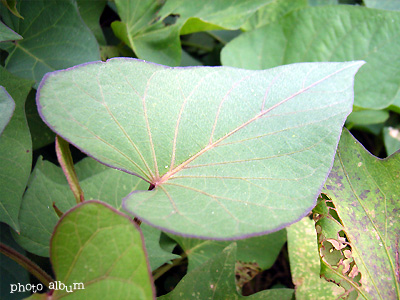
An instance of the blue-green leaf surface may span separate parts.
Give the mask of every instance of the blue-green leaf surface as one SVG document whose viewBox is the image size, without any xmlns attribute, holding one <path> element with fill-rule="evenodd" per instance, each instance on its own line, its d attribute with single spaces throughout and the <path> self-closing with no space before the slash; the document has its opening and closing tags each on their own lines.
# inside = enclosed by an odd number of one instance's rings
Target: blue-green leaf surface
<svg viewBox="0 0 400 300">
<path fill-rule="evenodd" d="M 330 169 L 342 126 L 352 107 L 354 75 L 363 62 L 295 64 L 262 71 L 254 71 L 223 67 L 171 68 L 131 59 L 113 59 L 106 62 L 98 62 L 48 74 L 42 82 L 37 99 L 40 114 L 46 123 L 65 139 L 103 163 L 139 176 L 153 185 L 154 189 L 144 192 L 135 192 L 126 197 L 124 208 L 145 222 L 172 233 L 218 239 L 230 239 L 257 235 L 278 230 L 306 215 L 312 207 Z"/>
</svg>

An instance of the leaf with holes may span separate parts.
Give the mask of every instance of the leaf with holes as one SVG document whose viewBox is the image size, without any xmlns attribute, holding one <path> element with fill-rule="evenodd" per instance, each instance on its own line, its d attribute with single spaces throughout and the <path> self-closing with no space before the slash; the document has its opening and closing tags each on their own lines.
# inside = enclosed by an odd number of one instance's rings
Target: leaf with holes
<svg viewBox="0 0 400 300">
<path fill-rule="evenodd" d="M 400 154 L 395 154 L 383 160 L 373 156 L 358 143 L 346 129 L 342 135 L 332 170 L 326 182 L 323 192 L 331 199 L 342 222 L 343 228 L 351 244 L 353 257 L 361 274 L 361 287 L 366 299 L 400 299 L 400 263 L 399 259 L 400 227 L 399 220 L 400 204 L 399 200 L 400 190 L 399 180 L 400 176 Z"/>
<path fill-rule="evenodd" d="M 254 71 L 223 67 L 198 67 L 172 68 L 132 59 L 123 58 L 83 65 L 66 70 L 47 74 L 40 86 L 37 96 L 38 109 L 43 119 L 54 131 L 89 155 L 105 164 L 138 176 L 152 184 L 153 190 L 132 193 L 125 198 L 124 208 L 145 222 L 166 231 L 188 236 L 227 239 L 253 236 L 278 230 L 298 220 L 310 211 L 330 170 L 343 123 L 352 108 L 354 75 L 363 62 L 333 63 L 309 63 L 289 65 L 262 71 Z"/>
<path fill-rule="evenodd" d="M 321 300 L 332 299 L 340 299 L 341 295 L 345 294 L 344 289 L 320 277 L 320 257 L 318 253 L 318 246 L 316 242 L 316 233 L 313 221 L 307 217 L 287 228 L 288 238 L 288 250 L 290 261 L 290 268 L 293 282 L 296 288 L 295 290 L 296 300 L 311 299 L 317 299 Z"/>
</svg>

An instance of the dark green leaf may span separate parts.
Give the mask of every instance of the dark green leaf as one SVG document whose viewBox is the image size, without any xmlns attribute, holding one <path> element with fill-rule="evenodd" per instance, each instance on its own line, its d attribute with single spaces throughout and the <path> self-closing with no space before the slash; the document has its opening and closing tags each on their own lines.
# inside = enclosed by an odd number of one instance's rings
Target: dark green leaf
<svg viewBox="0 0 400 300">
<path fill-rule="evenodd" d="M 32 141 L 32 147 L 34 151 L 49 144 L 54 143 L 55 139 L 55 133 L 49 129 L 49 127 L 43 122 L 38 113 L 35 98 L 37 92 L 33 89 L 29 94 L 26 100 L 25 108 L 26 112 L 26 115 L 31 135 Z"/>
<path fill-rule="evenodd" d="M 233 300 L 238 299 L 261 300 L 273 300 L 277 299 L 284 300 L 288 300 L 292 299 L 293 293 L 293 289 L 273 289 L 260 292 L 247 297 L 243 297 L 237 293 L 235 283 L 236 244 L 232 244 L 224 249 L 221 253 L 217 255 L 186 275 L 178 284 L 173 291 L 166 295 L 158 298 L 159 300 L 188 299 L 197 299 L 201 300 L 214 299 L 226 299 Z"/>
<path fill-rule="evenodd" d="M 165 263 L 173 259 L 181 257 L 178 255 L 170 253 L 173 251 L 166 251 L 160 247 L 160 241 L 161 231 L 146 224 L 142 223 L 140 227 L 142 231 L 148 255 L 148 259 L 150 264 L 151 270 L 155 270 L 156 269 Z"/>
<path fill-rule="evenodd" d="M 93 33 L 97 40 L 100 45 L 105 45 L 106 41 L 100 26 L 100 17 L 106 5 L 107 1 L 105 0 L 77 0 L 77 3 L 80 15 L 86 24 Z"/>
<path fill-rule="evenodd" d="M 12 30 L 3 23 L 0 20 L 0 42 L 8 41 L 19 40 L 23 38 L 18 34 Z"/>
<path fill-rule="evenodd" d="M 53 201 L 59 210 L 64 212 L 76 205 L 75 199 L 62 172 L 61 168 L 57 167 L 49 162 L 39 159 L 36 164 L 35 169 L 29 181 L 29 187 L 23 198 L 19 219 L 21 226 L 21 233 L 14 236 L 18 243 L 27 250 L 38 255 L 45 256 L 49 256 L 49 244 L 51 233 L 59 218 L 53 207 Z M 87 200 L 92 199 L 98 199 L 106 202 L 119 210 L 121 209 L 121 201 L 124 195 L 133 190 L 140 189 L 147 189 L 148 184 L 138 178 L 122 172 L 108 168 L 90 159 L 84 159 L 75 165 L 76 172 Z"/>
<path fill-rule="evenodd" d="M 286 241 L 286 230 L 282 230 L 270 234 L 241 240 L 237 241 L 237 260 L 248 263 L 256 263 L 262 270 L 269 269 L 275 261 L 283 245 Z M 171 235 L 172 238 L 177 241 L 180 246 L 187 254 L 189 260 L 188 271 L 189 272 L 202 264 L 209 259 L 218 254 L 231 243 L 227 241 L 202 240 Z"/>
<path fill-rule="evenodd" d="M 12 29 L 25 38 L 17 42 L 7 49 L 9 53 L 5 65 L 6 69 L 15 75 L 33 80 L 38 84 L 44 74 L 48 72 L 73 66 L 77 64 L 100 59 L 99 49 L 95 38 L 80 17 L 75 2 L 71 0 L 38 0 L 34 1 L 22 0 L 17 3 L 18 9 L 24 17 L 23 20 L 11 15 L 5 7 L 0 7 L 0 12 L 5 23 Z"/>
<path fill-rule="evenodd" d="M 29 273 L 25 269 L 10 258 L 0 254 L 0 279 L 1 277 L 0 286 L 0 300 L 18 300 L 22 297 L 27 297 L 30 293 L 26 291 L 24 292 L 15 292 L 11 293 L 11 284 L 14 290 L 16 285 L 18 288 L 18 282 L 22 285 L 29 283 Z M 0 237 L 1 243 L 3 243 L 17 251 L 23 255 L 26 254 L 24 250 L 18 246 L 18 245 L 13 239 L 10 233 L 10 229 L 5 223 L 0 223 Z"/>
<path fill-rule="evenodd" d="M 32 155 L 32 143 L 24 111 L 25 100 L 33 83 L 32 81 L 26 80 L 16 77 L 9 73 L 0 66 L 0 73 L 1 83 L 15 102 L 15 110 L 13 115 L 7 126 L 4 130 L 0 138 L 0 221 L 8 224 L 14 229 L 19 231 L 18 216 L 23 193 L 24 193 L 31 169 Z"/>
</svg>

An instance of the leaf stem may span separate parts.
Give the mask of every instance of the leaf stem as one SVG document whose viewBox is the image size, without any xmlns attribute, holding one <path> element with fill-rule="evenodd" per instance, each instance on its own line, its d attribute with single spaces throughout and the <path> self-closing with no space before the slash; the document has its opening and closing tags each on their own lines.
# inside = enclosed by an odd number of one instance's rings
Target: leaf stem
<svg viewBox="0 0 400 300">
<path fill-rule="evenodd" d="M 49 288 L 49 283 L 54 281 L 54 279 L 49 275 L 35 263 L 29 259 L 12 248 L 2 243 L 0 243 L 0 252 L 13 260 L 19 264 L 29 272 L 33 275 L 45 285 Z"/>
<path fill-rule="evenodd" d="M 181 43 L 184 46 L 192 47 L 197 48 L 201 50 L 203 50 L 207 52 L 212 52 L 213 48 L 209 47 L 199 44 L 195 43 L 182 40 Z"/>
<path fill-rule="evenodd" d="M 56 138 L 56 152 L 58 160 L 63 171 L 67 179 L 69 185 L 75 197 L 77 204 L 78 204 L 84 201 L 84 195 L 83 191 L 80 186 L 78 178 L 75 171 L 73 161 L 68 142 L 67 142 L 58 135 Z"/>
<path fill-rule="evenodd" d="M 168 264 L 165 264 L 154 271 L 153 272 L 153 279 L 154 281 L 161 277 L 164 274 L 174 267 L 180 265 L 184 262 L 187 257 L 187 255 L 185 251 L 179 258 L 172 260 L 172 263 Z"/>
</svg>

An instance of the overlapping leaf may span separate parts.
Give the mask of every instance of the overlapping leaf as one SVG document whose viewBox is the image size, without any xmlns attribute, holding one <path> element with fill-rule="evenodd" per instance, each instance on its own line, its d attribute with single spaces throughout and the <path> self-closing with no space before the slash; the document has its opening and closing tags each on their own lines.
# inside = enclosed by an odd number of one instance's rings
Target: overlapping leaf
<svg viewBox="0 0 400 300">
<path fill-rule="evenodd" d="M 181 257 L 180 256 L 172 253 L 173 248 L 168 251 L 164 250 L 160 245 L 160 241 L 161 231 L 144 223 L 142 223 L 140 227 L 142 231 L 144 238 L 145 243 L 148 254 L 148 258 L 151 270 L 155 270 L 156 269 L 165 263 L 173 259 Z"/>
<path fill-rule="evenodd" d="M 53 207 L 53 202 L 61 212 L 65 212 L 77 204 L 63 173 L 60 168 L 47 161 L 39 159 L 36 164 L 35 169 L 30 179 L 27 191 L 24 195 L 19 216 L 19 221 L 21 226 L 21 230 L 20 234 L 14 236 L 17 242 L 27 250 L 38 255 L 45 256 L 49 256 L 49 244 L 52 231 L 59 219 L 57 214 Z M 148 184 L 140 179 L 119 171 L 108 168 L 91 159 L 87 158 L 76 164 L 75 168 L 83 190 L 87 200 L 94 199 L 103 201 L 111 205 L 117 209 L 121 209 L 121 204 L 123 196 L 133 190 L 140 189 L 148 189 Z"/>
<path fill-rule="evenodd" d="M 0 73 L 1 83 L 15 102 L 15 110 L 13 115 L 7 126 L 2 133 L 0 141 L 0 221 L 8 224 L 17 231 L 19 230 L 18 217 L 21 201 L 29 176 L 31 170 L 32 152 L 32 146 L 30 134 L 25 115 L 24 107 L 26 98 L 33 82 L 16 77 L 0 67 Z"/>
<path fill-rule="evenodd" d="M 314 206 L 316 197 L 330 169 L 342 125 L 352 106 L 354 74 L 363 63 L 357 62 L 296 64 L 263 71 L 253 71 L 222 67 L 171 68 L 131 59 L 113 59 L 106 62 L 94 63 L 48 74 L 41 84 L 37 101 L 40 113 L 46 123 L 65 139 L 103 163 L 139 176 L 155 186 L 152 191 L 131 193 L 125 200 L 125 208 L 146 222 L 173 233 L 220 239 L 250 236 L 278 230 L 302 217 Z"/>
<path fill-rule="evenodd" d="M 272 289 L 259 292 L 250 296 L 244 297 L 238 294 L 236 290 L 235 283 L 236 244 L 232 244 L 224 249 L 221 253 L 217 255 L 186 275 L 179 283 L 171 293 L 158 298 L 160 300 L 197 299 L 201 300 L 206 299 L 228 299 L 233 300 L 242 299 L 257 300 L 255 299 L 270 300 L 276 300 L 274 299 L 287 300 L 292 299 L 293 293 L 293 289 Z"/>
<path fill-rule="evenodd" d="M 111 24 L 115 35 L 125 42 L 135 53 L 139 58 L 172 66 L 179 65 L 181 54 L 179 35 L 208 30 L 223 29 L 237 29 L 259 8 L 269 4 L 273 0 L 255 0 L 251 1 L 243 0 L 206 0 L 200 1 L 168 0 L 164 5 L 163 1 L 143 0 L 117 0 L 116 4 L 121 21 L 116 21 Z"/>
<path fill-rule="evenodd" d="M 334 165 L 323 190 L 332 201 L 343 224 L 343 228 L 353 249 L 352 253 L 361 275 L 361 287 L 368 299 L 396 299 L 400 297 L 399 276 L 399 248 L 400 232 L 399 219 L 400 205 L 399 201 L 400 189 L 400 158 L 397 153 L 384 160 L 374 157 L 361 146 L 351 135 L 348 131 L 344 131 L 340 141 Z"/>
<path fill-rule="evenodd" d="M 324 278 L 320 278 L 320 260 L 317 243 L 317 235 L 314 226 L 314 222 L 308 218 L 304 218 L 300 222 L 293 224 L 287 228 L 288 236 L 288 247 L 292 279 L 296 289 L 295 294 L 297 300 L 320 299 L 322 300 L 339 299 L 340 296 L 345 294 L 345 290 L 331 282 L 326 281 Z"/>
<path fill-rule="evenodd" d="M 22 39 L 22 37 L 18 34 L 5 25 L 4 23 L 0 21 L 0 42 L 16 40 Z"/>
<path fill-rule="evenodd" d="M 294 10 L 303 8 L 309 5 L 307 0 L 299 0 L 295 1 L 289 0 L 273 0 L 270 4 L 265 6 L 261 8 L 242 25 L 241 29 L 248 31 L 253 30 L 260 27 L 278 20 L 286 14 Z M 326 0 L 323 1 L 326 2 Z"/>
<path fill-rule="evenodd" d="M 29 299 L 72 299 L 139 299 L 143 300 L 154 299 L 154 290 L 144 248 L 142 235 L 132 220 L 109 206 L 98 201 L 86 201 L 67 212 L 60 220 L 54 231 L 51 242 L 51 260 L 56 279 L 67 287 L 67 289 L 53 289 L 50 296 L 46 294 L 36 295 Z"/>
<path fill-rule="evenodd" d="M 61 0 L 57 1 L 47 0 L 40 0 L 34 1 L 22 0 L 17 2 L 18 11 L 25 17 L 22 19 L 18 18 L 10 13 L 4 6 L 0 6 L 0 12 L 4 21 L 8 26 L 19 34 L 23 36 L 23 40 L 8 45 L 6 49 L 9 53 L 5 63 L 6 69 L 16 75 L 25 78 L 32 79 L 39 83 L 44 74 L 59 69 L 63 69 L 77 64 L 100 59 L 98 46 L 95 38 L 80 17 L 75 2 L 71 0 Z"/>
<path fill-rule="evenodd" d="M 392 104 L 399 107 L 400 103 L 399 83 L 400 79 L 400 42 L 398 38 L 400 31 L 400 12 L 386 11 L 346 5 L 336 5 L 334 6 L 312 7 L 295 11 L 287 15 L 278 22 L 272 23 L 253 31 L 243 34 L 228 44 L 221 53 L 221 58 L 223 65 L 254 69 L 263 69 L 291 63 L 317 61 L 349 61 L 359 59 L 365 60 L 367 64 L 357 75 L 355 83 L 355 106 L 373 109 L 379 109 L 387 107 Z"/>
<path fill-rule="evenodd" d="M 383 131 L 385 148 L 386 148 L 386 152 L 389 156 L 400 149 L 400 132 L 399 128 L 391 127 L 385 127 Z"/>
<path fill-rule="evenodd" d="M 95 1 L 87 0 L 77 0 L 77 3 L 80 15 L 86 24 L 93 33 L 97 40 L 99 44 L 103 45 L 107 44 L 101 27 L 100 26 L 100 17 L 106 5 L 107 1 L 105 0 L 99 0 Z"/>
<path fill-rule="evenodd" d="M 263 270 L 270 268 L 274 263 L 286 240 L 286 232 L 283 228 L 283 230 L 266 235 L 245 239 L 237 241 L 237 260 L 247 263 L 255 263 Z M 177 236 L 170 236 L 177 242 L 187 255 L 189 260 L 188 271 L 189 272 L 202 264 L 214 256 L 220 253 L 225 247 L 229 246 L 230 242 L 226 241 L 202 240 Z"/>
<path fill-rule="evenodd" d="M 391 10 L 395 10 L 400 11 L 400 3 L 399 1 L 389 0 L 364 0 L 365 3 L 367 7 L 383 9 Z"/>
</svg>

